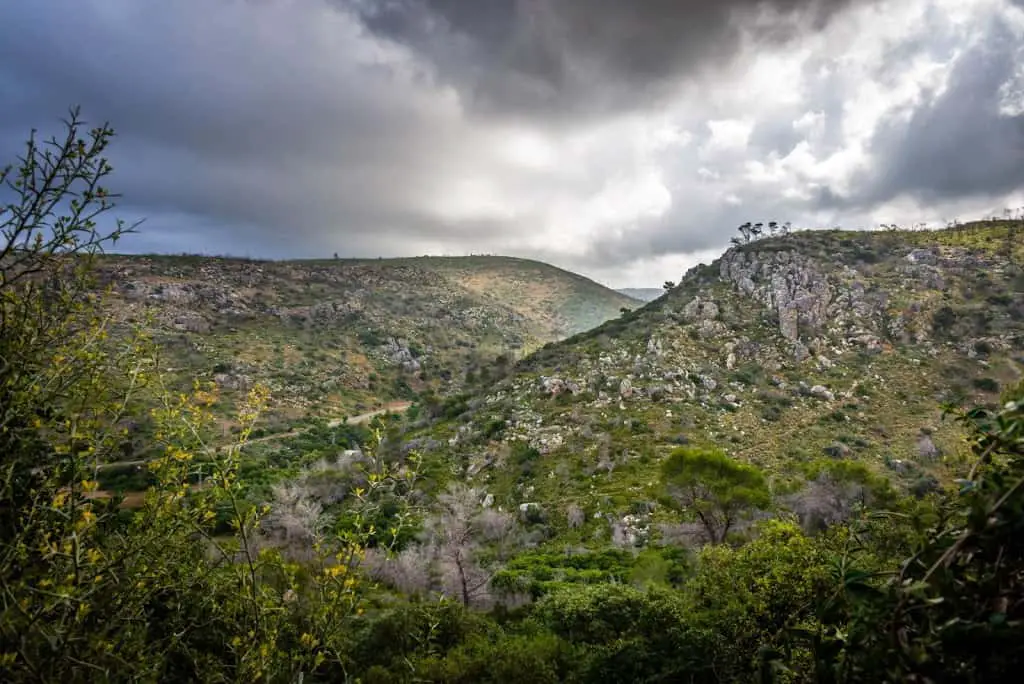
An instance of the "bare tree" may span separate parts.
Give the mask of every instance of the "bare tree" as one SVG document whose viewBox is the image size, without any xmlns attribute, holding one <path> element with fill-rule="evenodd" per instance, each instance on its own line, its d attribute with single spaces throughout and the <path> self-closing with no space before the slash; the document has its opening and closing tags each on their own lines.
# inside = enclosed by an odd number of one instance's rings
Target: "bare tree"
<svg viewBox="0 0 1024 684">
<path fill-rule="evenodd" d="M 869 502 L 869 491 L 862 483 L 837 478 L 826 472 L 822 472 L 802 489 L 789 497 L 785 503 L 799 518 L 803 527 L 809 531 L 819 531 L 839 523 L 849 520 L 858 509 Z"/>
<path fill-rule="evenodd" d="M 566 510 L 566 515 L 567 523 L 570 529 L 577 529 L 581 527 L 585 521 L 585 514 L 582 508 L 576 504 L 570 504 Z"/>
<path fill-rule="evenodd" d="M 314 542 L 324 530 L 325 522 L 322 505 L 301 481 L 292 481 L 272 485 L 271 492 L 270 512 L 261 522 L 264 540 L 276 546 L 282 547 L 291 554 L 297 556 L 305 556 L 311 552 Z"/>
<path fill-rule="evenodd" d="M 463 484 L 454 484 L 438 498 L 439 512 L 427 525 L 425 544 L 435 547 L 442 593 L 457 595 L 465 606 L 483 604 L 490 600 L 490 582 L 515 540 L 517 529 L 514 519 L 507 513 L 481 507 L 482 493 Z"/>
<path fill-rule="evenodd" d="M 437 563 L 437 547 L 429 544 L 413 544 L 390 556 L 386 551 L 379 549 L 371 549 L 367 551 L 363 566 L 371 577 L 381 581 L 407 595 L 421 595 L 430 591 L 435 583 L 433 571 Z"/>
</svg>

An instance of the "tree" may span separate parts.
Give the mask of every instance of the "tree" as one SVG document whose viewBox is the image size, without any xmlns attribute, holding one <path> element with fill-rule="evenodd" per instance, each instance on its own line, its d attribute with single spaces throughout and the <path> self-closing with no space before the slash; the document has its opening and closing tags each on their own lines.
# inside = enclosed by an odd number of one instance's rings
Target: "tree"
<svg viewBox="0 0 1024 684">
<path fill-rule="evenodd" d="M 29 503 L 25 498 L 53 468 L 79 464 L 75 452 L 64 458 L 62 451 L 77 452 L 76 444 L 54 444 L 58 441 L 78 442 L 63 423 L 73 418 L 79 431 L 91 419 L 99 432 L 107 429 L 121 417 L 95 410 L 101 402 L 115 399 L 99 381 L 114 373 L 119 360 L 99 352 L 109 331 L 96 302 L 95 257 L 135 228 L 117 221 L 106 234 L 97 228 L 97 217 L 113 208 L 115 196 L 102 183 L 112 169 L 103 154 L 114 132 L 106 125 L 86 131 L 77 109 L 72 109 L 62 136 L 40 142 L 34 129 L 17 164 L 0 169 L 0 181 L 11 201 L 0 206 L 0 451 L 4 473 L 6 503 L 0 506 L 0 543 L 14 534 L 12 512 Z M 44 424 L 54 426 L 43 439 L 38 427 Z M 62 476 L 73 480 L 74 472 L 64 472 Z"/>
<path fill-rule="evenodd" d="M 876 574 L 859 564 L 871 561 L 844 552 L 846 567 L 837 568 L 843 584 L 820 599 L 816 612 L 821 625 L 813 635 L 795 627 L 790 634 L 813 649 L 821 680 L 837 682 L 884 681 L 1015 681 L 1024 663 L 1024 440 L 1024 394 L 1019 386 L 1009 393 L 1001 410 L 976 409 L 957 416 L 971 431 L 971 447 L 978 458 L 955 494 L 941 497 L 924 518 L 912 522 L 923 534 L 895 573 Z M 876 514 L 859 536 L 865 537 L 886 519 Z"/>
<path fill-rule="evenodd" d="M 752 235 L 752 226 L 751 222 L 746 222 L 738 227 L 738 231 L 739 231 L 743 238 L 743 242 L 748 243 L 750 242 Z"/>
<path fill-rule="evenodd" d="M 482 493 L 462 483 L 453 483 L 438 497 L 435 513 L 425 521 L 421 542 L 406 548 L 391 558 L 374 558 L 371 570 L 378 577 L 407 593 L 414 594 L 432 591 L 454 597 L 466 607 L 486 605 L 490 598 L 490 584 L 515 540 L 518 527 L 510 514 L 482 507 Z"/>
<path fill-rule="evenodd" d="M 504 557 L 505 546 L 510 542 L 515 531 L 515 522 L 510 515 L 482 507 L 480 492 L 461 484 L 453 484 L 437 499 L 441 510 L 433 522 L 432 534 L 439 553 L 443 582 L 448 592 L 456 594 L 466 607 L 480 602 L 489 594 L 490 582 L 494 575 L 494 567 L 485 561 L 485 544 L 496 545 L 496 562 Z"/>
<path fill-rule="evenodd" d="M 720 451 L 693 447 L 684 447 L 674 450 L 662 468 L 662 481 L 672 499 L 685 511 L 692 512 L 698 520 L 704 540 L 713 544 L 722 543 L 749 512 L 769 506 L 771 498 L 764 475 L 755 467 L 733 461 Z"/>
<path fill-rule="evenodd" d="M 675 283 L 670 280 L 668 280 L 663 283 L 663 289 L 667 290 L 671 290 L 675 287 Z"/>
<path fill-rule="evenodd" d="M 96 261 L 105 248 L 133 229 L 117 221 L 104 231 L 97 218 L 113 206 L 113 195 L 101 184 L 111 169 L 103 154 L 113 131 L 105 125 L 88 131 L 74 108 L 62 135 L 40 143 L 33 132 L 18 163 L 0 171 L 4 203 L 0 207 L 0 597 L 0 681 L 194 681 L 199 680 L 296 681 L 317 671 L 317 680 L 340 680 L 345 623 L 358 615 L 363 584 L 352 572 L 373 534 L 363 502 L 372 510 L 382 491 L 409 487 L 383 467 L 376 468 L 364 491 L 355 490 L 355 524 L 327 535 L 316 524 L 313 559 L 299 570 L 272 549 L 258 550 L 258 531 L 268 510 L 244 499 L 240 452 L 269 396 L 264 388 L 254 387 L 238 410 L 238 441 L 215 448 L 211 442 L 220 432 L 210 406 L 217 401 L 215 390 L 196 382 L 191 392 L 169 392 L 157 363 L 157 349 L 143 334 L 106 316 Z M 116 499 L 99 495 L 96 473 L 101 463 L 117 459 L 131 422 L 153 421 L 148 440 L 155 455 L 145 466 L 153 481 L 135 515 L 123 515 Z M 315 507 L 285 491 L 293 505 L 288 523 L 315 521 Z M 201 457 L 205 487 L 189 487 Z"/>
</svg>

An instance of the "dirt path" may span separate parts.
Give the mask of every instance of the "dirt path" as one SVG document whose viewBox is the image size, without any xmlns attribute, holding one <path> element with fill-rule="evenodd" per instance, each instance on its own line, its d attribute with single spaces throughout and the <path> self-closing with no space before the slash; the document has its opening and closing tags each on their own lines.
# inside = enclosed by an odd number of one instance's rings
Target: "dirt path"
<svg viewBox="0 0 1024 684">
<path fill-rule="evenodd" d="M 347 418 L 346 422 L 349 424 L 359 424 L 367 422 L 377 416 L 388 413 L 395 413 L 404 411 L 412 405 L 412 402 L 406 401 L 400 401 L 398 402 L 391 402 L 383 408 Z M 328 427 L 334 427 L 339 425 L 343 422 L 339 419 L 328 422 Z"/>
<path fill-rule="evenodd" d="M 408 401 L 389 402 L 382 408 L 346 418 L 344 422 L 351 425 L 369 422 L 374 417 L 388 413 L 396 413 L 408 409 L 413 403 Z M 249 445 L 288 438 L 295 437 L 307 431 L 312 428 L 303 428 L 285 432 L 272 434 L 247 440 L 245 446 Z M 99 464 L 98 469 L 144 465 L 147 460 L 131 460 Z M 342 424 L 343 419 L 336 419 L 328 422 L 328 427 L 336 427 Z"/>
<path fill-rule="evenodd" d="M 406 410 L 413 403 L 406 401 L 388 403 L 385 407 L 344 419 L 346 424 L 359 424 L 368 422 L 374 417 L 388 413 L 394 413 Z M 145 492 L 126 492 L 120 507 L 124 509 L 131 508 L 139 508 L 144 500 Z M 300 435 L 312 428 L 304 428 L 253 439 L 247 441 L 246 445 Z M 108 463 L 98 465 L 98 469 L 115 467 L 136 466 L 144 465 L 147 460 L 134 460 Z M 105 490 L 98 490 L 89 493 L 85 498 L 92 499 L 103 499 L 112 497 L 115 493 Z M 342 424 L 343 419 L 337 419 L 329 422 L 328 427 L 336 427 Z"/>
</svg>

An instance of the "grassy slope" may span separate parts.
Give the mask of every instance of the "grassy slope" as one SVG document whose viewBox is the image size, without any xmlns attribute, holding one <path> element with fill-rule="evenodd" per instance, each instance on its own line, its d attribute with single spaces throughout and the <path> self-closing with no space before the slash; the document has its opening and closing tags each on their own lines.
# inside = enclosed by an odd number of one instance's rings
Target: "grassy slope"
<svg viewBox="0 0 1024 684">
<path fill-rule="evenodd" d="M 886 340 L 877 354 L 843 342 L 834 334 L 825 334 L 821 357 L 795 363 L 771 311 L 720 277 L 718 264 L 696 268 L 666 297 L 568 340 L 548 346 L 522 361 L 514 374 L 493 390 L 467 404 L 473 408 L 454 421 L 423 429 L 439 439 L 457 436 L 459 446 L 437 453 L 463 467 L 464 477 L 496 494 L 498 503 L 513 507 L 528 500 L 543 503 L 564 540 L 588 538 L 602 522 L 569 532 L 561 515 L 569 505 L 580 505 L 591 521 L 596 514 L 620 516 L 643 508 L 655 498 L 658 463 L 678 442 L 703 443 L 724 447 L 732 456 L 767 467 L 778 489 L 804 478 L 807 465 L 826 457 L 827 449 L 866 464 L 904 486 L 926 488 L 951 476 L 963 447 L 957 427 L 941 417 L 939 402 L 996 402 L 998 386 L 1018 381 L 1024 313 L 1024 279 L 1008 258 L 1005 223 L 983 223 L 957 231 L 876 233 L 830 231 L 798 234 L 783 240 L 765 240 L 742 250 L 797 252 L 812 260 L 840 293 L 859 281 L 870 294 L 887 294 L 886 316 L 906 315 L 908 329 L 919 338 Z M 698 295 L 717 304 L 724 332 L 707 336 L 681 312 Z M 946 260 L 935 267 L 941 278 L 934 280 L 930 269 L 908 272 L 906 255 L 914 248 L 933 249 Z M 581 391 L 555 395 L 541 389 L 544 376 L 577 382 Z M 926 433 L 943 454 L 940 458 L 923 457 L 921 443 Z M 832 401 L 807 395 L 811 386 L 824 384 L 835 397 Z M 624 378 L 637 390 L 630 397 L 619 394 Z M 1024 249 L 1016 239 L 1013 260 L 1024 264 Z M 733 367 L 728 369 L 727 346 L 737 345 Z M 952 323 L 944 323 L 943 306 L 952 311 Z M 525 451 L 527 442 L 542 454 Z M 708 390 L 704 378 L 716 384 Z"/>
<path fill-rule="evenodd" d="M 486 301 L 511 308 L 547 329 L 546 338 L 559 339 L 588 330 L 619 314 L 621 308 L 635 308 L 639 301 L 577 274 L 535 260 L 497 256 L 471 256 L 467 257 L 424 257 L 384 260 L 385 264 L 406 264 L 436 272 Z"/>
<path fill-rule="evenodd" d="M 210 379 L 218 373 L 229 376 L 223 404 L 227 408 L 246 381 L 267 381 L 275 398 L 271 427 L 282 430 L 287 423 L 319 413 L 358 413 L 390 400 L 410 398 L 423 389 L 449 390 L 461 386 L 467 370 L 489 367 L 499 354 L 515 358 L 542 344 L 591 327 L 638 303 L 583 277 L 538 262 L 498 257 L 269 261 L 191 256 L 106 256 L 102 271 L 114 286 L 113 309 L 122 320 L 141 321 L 152 315 L 151 329 L 162 343 L 173 373 L 184 381 Z M 390 338 L 398 338 L 422 367 L 403 369 L 385 346 Z"/>
</svg>

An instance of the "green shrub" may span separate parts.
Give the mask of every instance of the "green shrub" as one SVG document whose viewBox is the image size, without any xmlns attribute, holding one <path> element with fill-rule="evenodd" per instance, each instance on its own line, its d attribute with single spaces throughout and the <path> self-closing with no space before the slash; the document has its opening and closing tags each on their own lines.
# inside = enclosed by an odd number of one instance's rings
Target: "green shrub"
<svg viewBox="0 0 1024 684">
<path fill-rule="evenodd" d="M 995 379 L 987 377 L 982 377 L 973 379 L 972 383 L 975 388 L 981 391 L 991 393 L 997 393 L 1000 389 L 1000 385 Z"/>
</svg>

